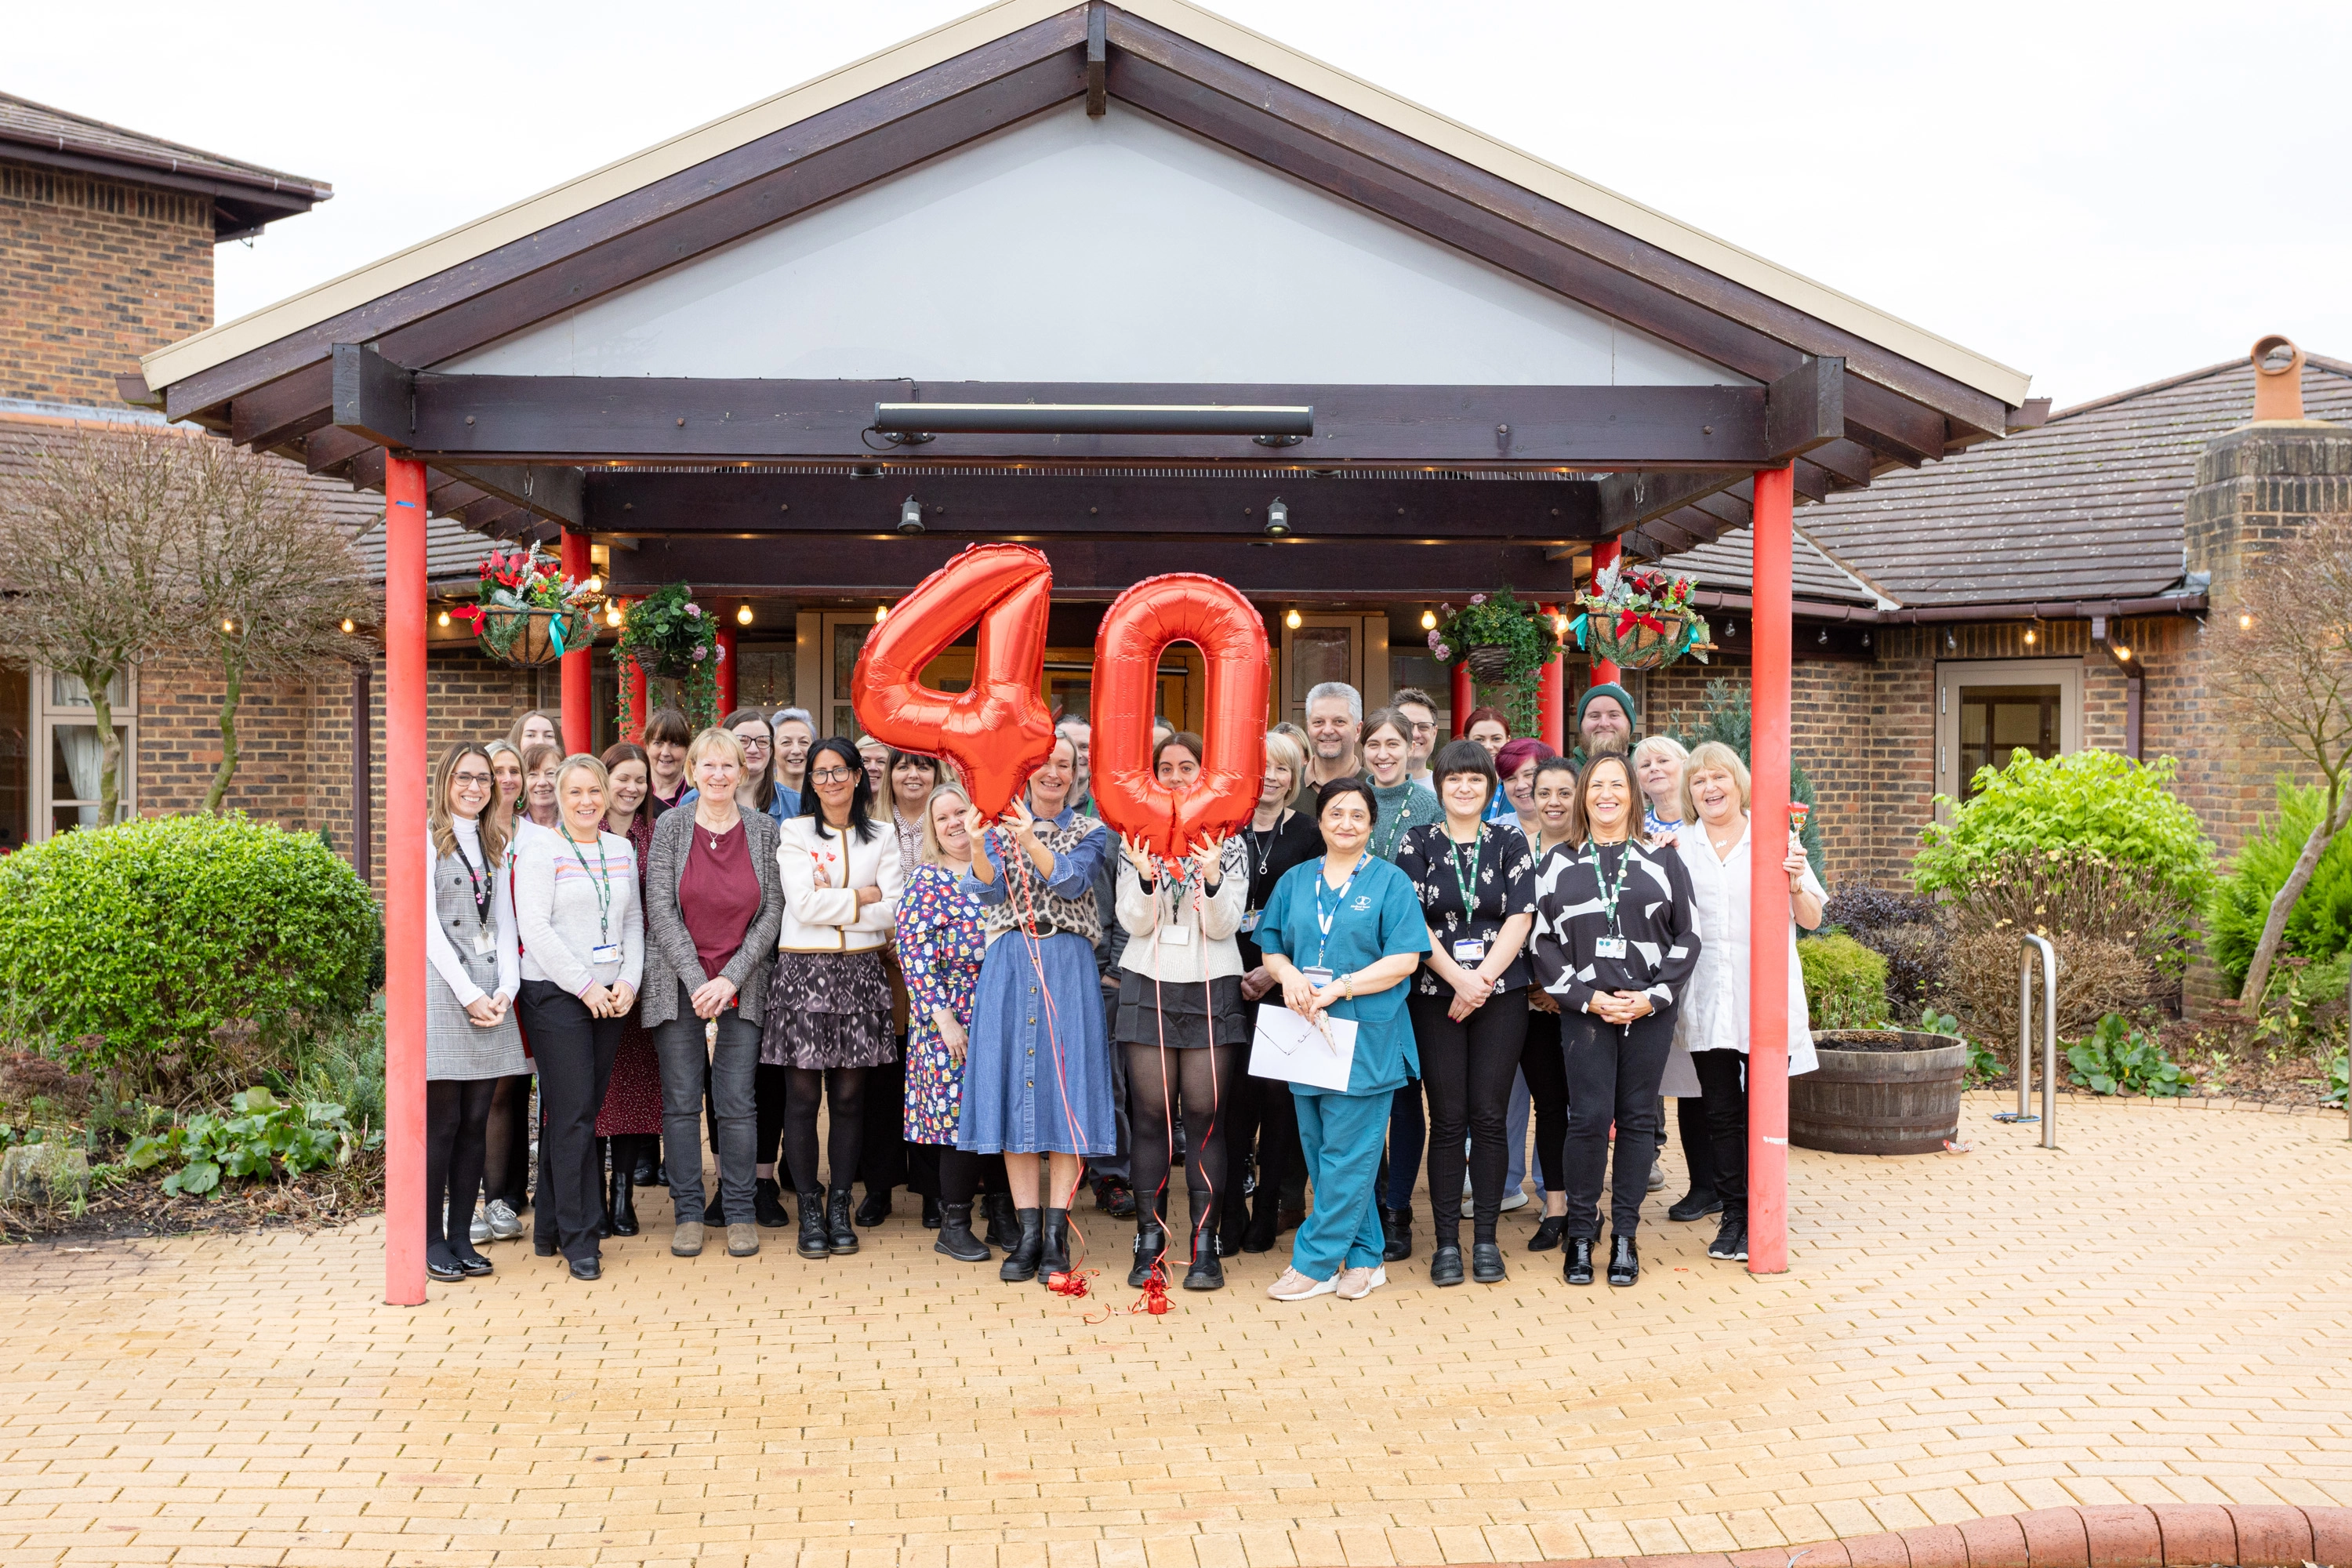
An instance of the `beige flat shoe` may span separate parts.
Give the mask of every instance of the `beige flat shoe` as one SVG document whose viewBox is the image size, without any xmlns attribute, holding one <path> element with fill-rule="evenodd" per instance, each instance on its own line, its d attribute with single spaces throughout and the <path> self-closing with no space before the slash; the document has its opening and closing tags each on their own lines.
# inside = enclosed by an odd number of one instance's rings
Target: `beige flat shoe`
<svg viewBox="0 0 2352 1568">
<path fill-rule="evenodd" d="M 730 1257 L 742 1258 L 755 1255 L 761 1249 L 757 1226 L 750 1223 L 734 1223 L 727 1226 L 728 1250 Z"/>
<path fill-rule="evenodd" d="M 1383 1267 L 1376 1266 L 1371 1268 L 1358 1267 L 1343 1269 L 1337 1281 L 1335 1292 L 1340 1299 L 1349 1300 L 1362 1300 L 1373 1290 L 1388 1283 Z"/>
<path fill-rule="evenodd" d="M 1286 1269 L 1283 1275 L 1268 1290 L 1268 1295 L 1275 1300 L 1286 1301 L 1304 1300 L 1317 1296 L 1332 1293 L 1336 1287 L 1336 1278 L 1318 1280 L 1311 1279 L 1293 1267 Z"/>
<path fill-rule="evenodd" d="M 703 1248 L 705 1227 L 701 1222 L 680 1222 L 675 1226 L 670 1249 L 674 1256 L 688 1258 L 698 1256 Z"/>
</svg>

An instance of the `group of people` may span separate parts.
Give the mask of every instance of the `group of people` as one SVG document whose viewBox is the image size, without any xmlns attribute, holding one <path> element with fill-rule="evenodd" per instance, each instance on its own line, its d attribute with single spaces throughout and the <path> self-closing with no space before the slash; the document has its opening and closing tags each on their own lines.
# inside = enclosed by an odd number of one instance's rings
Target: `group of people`
<svg viewBox="0 0 2352 1568">
<path fill-rule="evenodd" d="M 1087 800 L 1088 727 L 1069 721 L 1003 820 L 988 824 L 940 760 L 817 731 L 806 711 L 740 710 L 697 734 L 671 710 L 600 756 L 562 754 L 548 715 L 526 713 L 505 741 L 448 747 L 431 784 L 427 1269 L 445 1280 L 490 1272 L 482 1243 L 520 1237 L 526 1205 L 536 1249 L 595 1279 L 604 1236 L 636 1234 L 634 1187 L 669 1186 L 676 1256 L 698 1256 L 714 1223 L 735 1258 L 796 1222 L 803 1258 L 850 1254 L 908 1186 L 940 1253 L 1017 1281 L 1066 1277 L 1084 1251 L 1069 1214 L 1079 1192 L 1134 1227 L 1128 1283 L 1221 1289 L 1224 1256 L 1268 1250 L 1297 1226 L 1276 1300 L 1367 1296 L 1414 1249 L 1412 1196 L 1426 1162 L 1434 1285 L 1504 1279 L 1498 1215 L 1518 1205 L 1530 1121 L 1544 1207 L 1528 1251 L 1563 1249 L 1569 1283 L 1634 1283 L 1641 1203 L 1655 1184 L 1664 1093 L 1678 1096 L 1692 1184 L 1673 1217 L 1721 1216 L 1710 1257 L 1746 1258 L 1748 774 L 1730 748 L 1636 738 L 1634 700 L 1615 684 L 1591 687 L 1578 704 L 1579 747 L 1563 758 L 1482 708 L 1440 746 L 1434 701 L 1409 689 L 1368 716 L 1354 689 L 1328 683 L 1308 693 L 1304 724 L 1268 732 L 1261 796 L 1247 824 L 1171 865 L 1105 826 Z M 1265 1007 L 1287 1008 L 1350 1051 L 1343 1088 L 1253 1074 L 1251 1043 Z M 1820 922 L 1823 895 L 1793 837 L 1765 825 L 1790 884 L 1789 946 L 1790 1071 L 1812 1065 L 1793 931 Z M 1201 779 L 1202 739 L 1161 725 L 1151 748 L 1156 777 L 1179 797 Z M 1187 1237 L 1171 1239 L 1173 1184 L 1188 1195 Z M 1603 1258 L 1599 1205 L 1606 1184 L 1612 1222 Z M 536 1078 L 536 1200 L 528 1158 Z"/>
</svg>

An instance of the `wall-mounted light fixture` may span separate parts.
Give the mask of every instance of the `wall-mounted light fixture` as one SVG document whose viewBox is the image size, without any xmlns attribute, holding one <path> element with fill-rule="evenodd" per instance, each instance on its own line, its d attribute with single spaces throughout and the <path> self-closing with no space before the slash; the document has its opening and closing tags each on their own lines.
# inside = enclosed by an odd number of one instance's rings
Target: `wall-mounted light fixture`
<svg viewBox="0 0 2352 1568">
<path fill-rule="evenodd" d="M 616 628 L 620 627 L 623 624 L 624 617 L 621 606 L 617 601 L 608 603 L 605 619 L 608 626 Z"/>
<path fill-rule="evenodd" d="M 888 612 L 888 606 L 885 605 L 877 605 L 874 616 L 875 622 L 878 625 L 886 621 Z"/>
<path fill-rule="evenodd" d="M 1297 630 L 1303 625 L 1303 617 L 1298 610 L 1293 606 L 1285 616 L 1285 624 L 1289 629 Z"/>
<path fill-rule="evenodd" d="M 1276 498 L 1267 505 L 1265 531 L 1267 535 L 1275 537 L 1286 536 L 1290 531 L 1289 513 L 1286 503 L 1279 498 Z"/>
<path fill-rule="evenodd" d="M 903 535 L 917 535 L 925 531 L 922 505 L 910 494 L 902 501 L 897 531 Z"/>
<path fill-rule="evenodd" d="M 739 625 L 747 626 L 752 624 L 754 616 L 751 607 L 747 604 L 740 605 L 736 615 L 736 619 Z"/>
<path fill-rule="evenodd" d="M 603 582 L 600 576 L 591 574 L 581 586 L 588 593 L 593 595 L 601 592 L 603 587 Z"/>
<path fill-rule="evenodd" d="M 452 621 L 448 612 L 445 609 L 438 614 L 436 626 L 444 628 L 447 627 Z"/>
<path fill-rule="evenodd" d="M 1422 628 L 1426 631 L 1434 630 L 1437 625 L 1437 619 L 1434 612 L 1425 609 L 1421 616 L 1420 622 Z"/>
</svg>

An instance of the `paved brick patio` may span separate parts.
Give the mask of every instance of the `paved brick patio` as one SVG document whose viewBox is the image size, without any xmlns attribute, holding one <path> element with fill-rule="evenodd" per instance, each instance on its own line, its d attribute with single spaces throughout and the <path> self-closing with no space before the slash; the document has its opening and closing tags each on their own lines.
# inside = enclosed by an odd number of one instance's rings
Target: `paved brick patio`
<svg viewBox="0 0 2352 1568">
<path fill-rule="evenodd" d="M 608 1245 L 605 1279 L 582 1287 L 518 1244 L 493 1249 L 500 1272 L 406 1310 L 381 1306 L 377 1229 L 0 1251 L 0 1562 L 337 1564 L 756 1563 L 970 1568 L 1482 1563 L 1760 1547 L 2077 1502 L 2352 1504 L 2352 1151 L 2340 1119 L 2068 1100 L 2060 1152 L 1990 1120 L 1996 1100 L 1972 1096 L 1963 1129 L 1976 1152 L 1887 1162 L 1795 1152 L 1793 1273 L 1759 1280 L 1703 1257 L 1710 1226 L 1645 1226 L 1645 1276 L 1634 1290 L 1564 1287 L 1555 1255 L 1524 1255 L 1533 1207 L 1506 1218 L 1507 1286 L 1434 1290 L 1418 1258 L 1368 1302 L 1278 1306 L 1263 1296 L 1282 1255 L 1235 1259 L 1226 1293 L 1088 1326 L 1079 1306 L 940 1258 L 904 1210 L 853 1258 L 810 1265 L 777 1242 L 754 1260 L 668 1258 L 665 1200 L 648 1205 L 646 1235 Z M 1123 1272 L 1125 1236 L 1082 1209 L 1097 1259 Z"/>
</svg>

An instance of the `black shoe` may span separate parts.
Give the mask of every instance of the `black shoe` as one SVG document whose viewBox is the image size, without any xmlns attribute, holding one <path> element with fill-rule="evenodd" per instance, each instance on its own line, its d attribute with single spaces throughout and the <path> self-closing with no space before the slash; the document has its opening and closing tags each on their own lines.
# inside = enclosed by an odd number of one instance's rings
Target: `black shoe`
<svg viewBox="0 0 2352 1568">
<path fill-rule="evenodd" d="M 923 1228 L 932 1230 L 940 1229 L 943 1224 L 941 1205 L 936 1197 L 924 1195 L 921 1200 L 920 1222 Z M 968 1217 L 970 1205 L 966 1204 L 965 1207 Z"/>
<path fill-rule="evenodd" d="M 1068 1210 L 1062 1208 L 1046 1208 L 1042 1212 L 1041 1249 L 1035 1275 L 1042 1283 L 1050 1283 L 1055 1278 L 1067 1274 L 1071 1266 L 1068 1249 Z"/>
<path fill-rule="evenodd" d="M 1241 1243 L 1241 1251 L 1245 1254 L 1262 1254 L 1273 1250 L 1276 1238 L 1274 1210 L 1270 1207 L 1263 1217 L 1254 1216 L 1244 1230 Z"/>
<path fill-rule="evenodd" d="M 934 1251 L 963 1262 L 985 1262 L 993 1257 L 992 1250 L 971 1230 L 971 1205 L 940 1205 L 939 1234 L 934 1242 Z"/>
<path fill-rule="evenodd" d="M 986 1239 L 993 1245 L 1009 1250 L 1022 1245 L 1023 1230 L 1017 1216 L 1013 1198 L 1006 1193 L 989 1194 L 983 1201 L 987 1222 Z"/>
<path fill-rule="evenodd" d="M 635 1209 L 632 1173 L 625 1160 L 616 1159 L 610 1177 L 607 1196 L 607 1223 L 610 1234 L 624 1237 L 638 1235 L 640 1228 Z"/>
<path fill-rule="evenodd" d="M 797 1195 L 801 1209 L 796 1250 L 803 1258 L 823 1259 L 830 1256 L 829 1237 L 825 1221 L 823 1193 L 803 1191 Z"/>
<path fill-rule="evenodd" d="M 1135 1217 L 1138 1211 L 1136 1198 L 1131 1189 L 1122 1182 L 1106 1180 L 1097 1196 L 1098 1205 L 1113 1218 L 1130 1219 Z"/>
<path fill-rule="evenodd" d="M 1710 1259 L 1745 1261 L 1748 1258 L 1748 1227 L 1746 1215 L 1726 1212 L 1717 1237 L 1706 1250 Z"/>
<path fill-rule="evenodd" d="M 632 1173 L 633 1184 L 639 1187 L 667 1185 L 667 1179 L 658 1152 L 658 1138 L 654 1135 L 643 1135 L 639 1141 L 639 1146 Z"/>
<path fill-rule="evenodd" d="M 852 1220 L 851 1195 L 846 1187 L 833 1190 L 828 1196 L 825 1215 L 828 1251 L 835 1255 L 856 1254 L 861 1247 Z"/>
<path fill-rule="evenodd" d="M 446 1244 L 428 1247 L 426 1268 L 429 1279 L 444 1281 L 457 1281 L 465 1278 L 465 1273 L 454 1253 Z"/>
<path fill-rule="evenodd" d="M 1565 1241 L 1566 1257 L 1563 1276 L 1568 1284 L 1589 1287 L 1594 1280 L 1594 1240 L 1590 1238 L 1568 1237 Z"/>
<path fill-rule="evenodd" d="M 1702 1194 L 1695 1190 L 1669 1207 L 1667 1213 L 1669 1219 L 1679 1222 L 1692 1222 L 1709 1215 L 1723 1213 L 1725 1206 L 1723 1200 L 1712 1193 Z"/>
<path fill-rule="evenodd" d="M 1382 1207 L 1380 1214 L 1384 1238 L 1383 1258 L 1385 1261 L 1400 1261 L 1410 1258 L 1412 1250 L 1412 1212 L 1410 1207 L 1393 1210 Z"/>
<path fill-rule="evenodd" d="M 541 1239 L 535 1235 L 533 1240 L 533 1255 L 540 1258 L 551 1258 L 557 1256 L 559 1249 L 555 1242 L 551 1239 Z"/>
<path fill-rule="evenodd" d="M 1024 1282 L 1035 1278 L 1043 1247 L 1042 1213 L 1038 1208 L 1023 1208 L 1015 1211 L 1019 1235 L 1000 1268 L 1000 1279 L 1006 1282 Z"/>
<path fill-rule="evenodd" d="M 1631 1286 L 1637 1281 L 1640 1267 L 1634 1238 L 1630 1235 L 1612 1236 L 1612 1243 L 1607 1274 L 1609 1283 L 1612 1286 Z"/>
<path fill-rule="evenodd" d="M 890 1188 L 877 1189 L 869 1186 L 866 1196 L 856 1208 L 855 1219 L 856 1226 L 870 1228 L 883 1223 L 892 1213 Z"/>
<path fill-rule="evenodd" d="M 1435 1247 L 1431 1256 L 1430 1278 L 1432 1284 L 1442 1287 L 1456 1286 L 1463 1283 L 1465 1278 L 1462 1253 L 1458 1245 L 1442 1244 Z"/>
<path fill-rule="evenodd" d="M 1221 1260 L 1212 1247 L 1198 1244 L 1190 1268 L 1182 1282 L 1183 1289 L 1195 1291 L 1222 1289 L 1225 1284 Z"/>
<path fill-rule="evenodd" d="M 568 1266 L 570 1274 L 574 1279 L 583 1281 L 593 1281 L 601 1279 L 601 1259 L 593 1256 L 587 1258 L 570 1260 Z"/>
<path fill-rule="evenodd" d="M 1532 1252 L 1550 1250 L 1560 1245 L 1566 1222 L 1565 1215 L 1549 1215 L 1542 1217 L 1526 1249 Z"/>
<path fill-rule="evenodd" d="M 457 1264 L 461 1271 L 468 1278 L 478 1278 L 488 1276 L 494 1272 L 494 1266 L 489 1258 L 468 1247 L 464 1251 L 456 1253 Z"/>
<path fill-rule="evenodd" d="M 1163 1256 L 1168 1242 L 1165 1228 L 1154 1222 L 1148 1221 L 1139 1226 L 1132 1247 L 1133 1259 L 1127 1283 L 1131 1288 L 1140 1289 L 1147 1284 L 1154 1266 Z"/>
<path fill-rule="evenodd" d="M 792 1224 L 791 1215 L 782 1201 L 780 1184 L 774 1178 L 760 1178 L 755 1181 L 754 1207 L 756 1224 L 766 1228 L 785 1228 Z"/>
<path fill-rule="evenodd" d="M 1506 1266 L 1498 1245 L 1493 1242 L 1476 1242 L 1472 1247 L 1471 1276 L 1474 1281 L 1482 1284 L 1492 1284 L 1503 1281 L 1507 1276 Z"/>
</svg>

